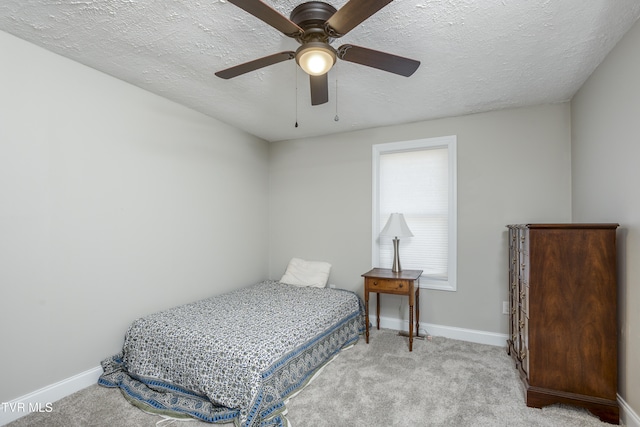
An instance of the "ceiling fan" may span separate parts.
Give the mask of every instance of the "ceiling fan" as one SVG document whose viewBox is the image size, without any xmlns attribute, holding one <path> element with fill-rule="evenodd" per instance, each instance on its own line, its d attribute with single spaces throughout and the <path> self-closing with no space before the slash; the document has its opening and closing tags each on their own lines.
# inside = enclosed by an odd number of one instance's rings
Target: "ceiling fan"
<svg viewBox="0 0 640 427">
<path fill-rule="evenodd" d="M 311 99 L 312 106 L 328 102 L 328 71 L 335 65 L 336 58 L 408 77 L 412 75 L 420 65 L 418 61 L 350 44 L 342 45 L 336 50 L 329 44 L 335 39 L 343 36 L 393 0 L 349 0 L 339 11 L 329 4 L 319 1 L 306 2 L 295 7 L 288 18 L 260 0 L 227 0 L 288 36 L 295 39 L 302 45 L 295 51 L 284 51 L 241 64 L 215 73 L 218 77 L 229 79 L 264 67 L 295 58 L 296 62 L 310 77 Z"/>
</svg>

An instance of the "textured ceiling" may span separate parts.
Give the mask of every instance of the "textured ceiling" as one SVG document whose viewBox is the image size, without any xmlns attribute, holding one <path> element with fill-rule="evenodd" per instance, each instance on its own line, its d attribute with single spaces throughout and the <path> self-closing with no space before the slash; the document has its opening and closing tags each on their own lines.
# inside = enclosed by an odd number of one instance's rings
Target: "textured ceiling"
<svg viewBox="0 0 640 427">
<path fill-rule="evenodd" d="M 568 101 L 640 15 L 640 0 L 395 0 L 345 36 L 333 42 L 334 47 L 349 43 L 420 60 L 420 68 L 408 78 L 340 60 L 329 74 L 329 103 L 311 107 L 308 77 L 290 60 L 225 81 L 213 75 L 216 71 L 277 52 L 297 49 L 298 43 L 225 0 L 1 0 L 0 5 L 0 29 L 96 69 L 207 114 L 270 141 L 313 136 L 505 108 Z M 264 1 L 287 17 L 300 1 Z M 346 0 L 329 0 L 338 10 Z"/>
</svg>

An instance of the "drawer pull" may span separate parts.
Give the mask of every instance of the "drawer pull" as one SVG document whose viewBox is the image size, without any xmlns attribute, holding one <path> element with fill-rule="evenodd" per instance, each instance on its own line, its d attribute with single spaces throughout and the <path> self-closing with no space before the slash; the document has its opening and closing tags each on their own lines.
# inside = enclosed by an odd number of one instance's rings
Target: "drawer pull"
<svg viewBox="0 0 640 427">
<path fill-rule="evenodd" d="M 373 283 L 374 286 L 377 286 L 378 284 L 375 280 Z"/>
<path fill-rule="evenodd" d="M 403 287 L 403 284 L 402 283 L 398 283 L 398 287 L 401 288 Z"/>
</svg>

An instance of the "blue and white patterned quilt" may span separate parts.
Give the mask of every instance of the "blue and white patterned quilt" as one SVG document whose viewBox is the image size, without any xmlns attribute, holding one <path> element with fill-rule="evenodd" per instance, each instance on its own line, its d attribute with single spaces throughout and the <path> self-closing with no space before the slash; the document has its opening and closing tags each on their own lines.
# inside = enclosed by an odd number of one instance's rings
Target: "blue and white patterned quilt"
<svg viewBox="0 0 640 427">
<path fill-rule="evenodd" d="M 352 292 L 325 288 L 298 287 L 274 281 L 266 281 L 256 285 L 174 308 L 136 320 L 127 331 L 122 352 L 102 362 L 104 372 L 98 383 L 104 386 L 120 388 L 127 399 L 144 410 L 176 417 L 188 416 L 215 423 L 233 422 L 240 427 L 266 426 L 286 426 L 284 399 L 303 386 L 318 369 L 344 347 L 357 341 L 364 328 L 363 308 L 360 298 Z"/>
</svg>

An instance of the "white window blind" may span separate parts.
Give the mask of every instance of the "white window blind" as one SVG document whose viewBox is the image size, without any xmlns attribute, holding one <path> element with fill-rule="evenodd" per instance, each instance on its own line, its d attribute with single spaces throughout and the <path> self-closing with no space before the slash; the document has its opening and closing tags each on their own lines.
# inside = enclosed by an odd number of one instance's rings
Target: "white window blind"
<svg viewBox="0 0 640 427">
<path fill-rule="evenodd" d="M 378 236 L 392 212 L 402 212 L 414 237 L 400 239 L 400 260 L 402 269 L 422 269 L 421 286 L 436 289 L 455 290 L 455 157 L 455 137 L 448 137 L 453 139 L 444 141 L 440 138 L 400 143 L 384 144 L 374 147 L 374 202 L 374 264 L 380 267 L 390 268 L 393 260 L 393 247 L 391 238 Z"/>
</svg>

